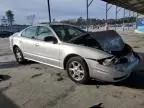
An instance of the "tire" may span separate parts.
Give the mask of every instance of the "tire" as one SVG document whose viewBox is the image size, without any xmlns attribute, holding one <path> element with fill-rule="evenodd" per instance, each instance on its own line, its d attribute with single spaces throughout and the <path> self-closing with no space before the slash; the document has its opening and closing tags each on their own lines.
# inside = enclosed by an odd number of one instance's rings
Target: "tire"
<svg viewBox="0 0 144 108">
<path fill-rule="evenodd" d="M 14 49 L 14 53 L 16 60 L 19 64 L 25 64 L 26 62 L 26 60 L 25 60 L 21 50 L 19 49 L 21 48 L 15 47 Z"/>
<path fill-rule="evenodd" d="M 88 83 L 89 79 L 90 79 L 89 74 L 88 67 L 86 63 L 81 57 L 77 56 L 75 57 L 73 57 L 69 59 L 66 65 L 66 68 L 68 75 L 72 81 L 76 82 L 77 83 L 84 84 Z"/>
</svg>

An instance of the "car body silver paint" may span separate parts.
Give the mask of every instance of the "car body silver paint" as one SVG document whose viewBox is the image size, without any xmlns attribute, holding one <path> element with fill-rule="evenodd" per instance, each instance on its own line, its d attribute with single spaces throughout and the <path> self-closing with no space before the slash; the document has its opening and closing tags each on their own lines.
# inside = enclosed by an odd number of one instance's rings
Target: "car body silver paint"
<svg viewBox="0 0 144 108">
<path fill-rule="evenodd" d="M 96 61 L 94 61 L 97 59 L 108 58 L 106 57 L 111 57 L 112 55 L 106 52 L 96 49 L 84 46 L 68 43 L 67 43 L 60 41 L 57 35 L 52 28 L 48 25 L 37 25 L 39 26 L 43 26 L 47 27 L 53 32 L 54 36 L 58 39 L 58 43 L 57 44 L 51 43 L 49 43 L 42 41 L 26 38 L 21 36 L 21 34 L 24 30 L 10 37 L 10 46 L 11 48 L 15 45 L 19 47 L 22 51 L 24 55 L 25 58 L 31 60 L 48 65 L 62 69 L 64 69 L 64 61 L 66 57 L 72 54 L 75 54 L 80 56 L 85 60 L 87 64 L 89 69 L 89 73 L 91 78 L 95 78 L 106 81 L 112 82 L 116 82 L 113 78 L 126 76 L 122 79 L 116 81 L 118 81 L 122 80 L 128 77 L 130 74 L 134 66 L 135 66 L 138 64 L 138 60 L 128 71 L 127 66 L 126 69 L 124 72 L 117 71 L 116 69 L 109 67 L 101 65 Z M 36 44 L 39 44 L 39 47 L 36 47 Z M 92 59 L 96 59 L 95 60 L 92 60 Z M 88 58 L 92 58 L 90 59 Z"/>
</svg>

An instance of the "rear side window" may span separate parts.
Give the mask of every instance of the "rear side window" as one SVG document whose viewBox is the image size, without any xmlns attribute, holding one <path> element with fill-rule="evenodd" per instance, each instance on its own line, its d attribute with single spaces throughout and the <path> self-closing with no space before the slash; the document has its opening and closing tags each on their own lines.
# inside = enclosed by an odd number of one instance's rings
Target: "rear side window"
<svg viewBox="0 0 144 108">
<path fill-rule="evenodd" d="M 21 36 L 29 38 L 35 38 L 37 35 L 37 27 L 32 27 L 28 28 L 22 32 Z"/>
</svg>

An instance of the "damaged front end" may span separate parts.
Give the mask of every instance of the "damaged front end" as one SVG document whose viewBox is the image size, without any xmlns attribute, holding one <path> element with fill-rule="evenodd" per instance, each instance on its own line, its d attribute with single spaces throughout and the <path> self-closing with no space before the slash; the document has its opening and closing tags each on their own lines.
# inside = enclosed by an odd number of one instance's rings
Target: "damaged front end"
<svg viewBox="0 0 144 108">
<path fill-rule="evenodd" d="M 104 51 L 109 53 L 113 55 L 111 58 L 107 58 L 98 60 L 98 62 L 102 65 L 107 66 L 111 68 L 115 69 L 120 72 L 127 72 L 132 71 L 133 68 L 139 63 L 140 59 L 140 58 L 133 50 L 129 45 L 124 43 L 124 42 L 118 33 L 114 31 L 104 31 L 106 32 L 102 32 L 94 33 L 91 35 L 93 39 L 94 39 L 99 43 L 103 50 Z"/>
<path fill-rule="evenodd" d="M 117 56 L 113 55 L 112 57 L 108 58 L 101 59 L 97 60 L 98 64 L 97 64 L 95 69 L 99 71 L 100 73 L 99 69 L 100 70 L 102 71 L 100 72 L 107 73 L 108 76 L 103 79 L 104 78 L 101 76 L 99 77 L 102 77 L 101 79 L 108 81 L 116 82 L 119 81 L 126 79 L 131 73 L 133 69 L 137 66 L 140 60 L 139 56 L 134 52 L 131 52 L 126 55 L 122 56 Z"/>
<path fill-rule="evenodd" d="M 106 74 L 107 75 L 108 75 L 107 77 L 111 77 L 112 81 L 118 81 L 123 79 L 130 75 L 130 74 L 135 66 L 139 63 L 140 59 L 140 58 L 133 50 L 128 44 L 125 44 L 121 37 L 114 31 L 102 31 L 104 32 L 99 32 L 87 34 L 84 36 L 78 38 L 72 41 L 72 43 L 82 45 L 100 50 L 110 54 L 112 56 L 105 58 L 100 59 L 98 58 L 92 58 L 90 64 L 92 64 L 92 65 L 92 69 L 93 68 L 97 69 L 95 70 L 96 72 L 105 74 L 103 78 L 99 78 L 103 76 L 101 75 L 93 75 L 95 74 L 94 72 L 92 76 L 100 77 L 98 78 L 103 79 L 107 81 L 111 81 L 106 78 Z M 97 64 L 95 65 L 93 65 L 93 64 Z M 94 71 L 93 69 L 92 71 Z M 94 61 L 96 62 L 93 62 Z"/>
<path fill-rule="evenodd" d="M 136 54 L 132 52 L 127 55 L 119 57 L 114 56 L 107 58 L 102 59 L 98 59 L 97 62 L 101 65 L 106 66 L 110 68 L 114 69 L 120 72 L 127 72 L 132 71 L 133 68 L 138 64 L 140 60 L 138 56 L 139 55 L 135 56 Z"/>
<path fill-rule="evenodd" d="M 121 51 L 111 51 L 111 53 L 113 56 L 109 58 L 106 58 L 97 60 L 99 64 L 110 67 L 111 68 L 116 69 L 116 70 L 121 72 L 128 71 L 132 71 L 133 68 L 139 63 L 140 59 L 140 57 L 134 52 L 133 51 L 131 47 L 129 45 L 125 44 L 125 46 L 123 50 Z"/>
</svg>

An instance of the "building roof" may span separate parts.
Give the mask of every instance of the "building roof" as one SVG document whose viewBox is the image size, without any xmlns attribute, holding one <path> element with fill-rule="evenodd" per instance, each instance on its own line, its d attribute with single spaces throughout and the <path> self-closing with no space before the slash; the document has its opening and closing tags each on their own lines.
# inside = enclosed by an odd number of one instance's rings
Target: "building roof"
<svg viewBox="0 0 144 108">
<path fill-rule="evenodd" d="M 139 13 L 144 14 L 144 0 L 101 0 L 107 2 L 111 4 L 116 5 L 120 7 L 128 9 Z"/>
</svg>

